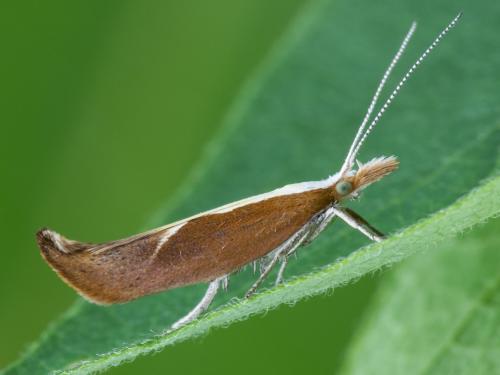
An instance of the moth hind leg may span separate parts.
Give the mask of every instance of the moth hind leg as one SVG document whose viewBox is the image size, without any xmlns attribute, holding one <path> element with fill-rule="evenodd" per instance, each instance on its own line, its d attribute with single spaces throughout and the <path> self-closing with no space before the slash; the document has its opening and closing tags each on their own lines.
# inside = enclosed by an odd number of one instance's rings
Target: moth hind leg
<svg viewBox="0 0 500 375">
<path fill-rule="evenodd" d="M 206 311 L 213 301 L 217 294 L 221 286 L 226 290 L 227 286 L 229 275 L 225 275 L 210 282 L 204 295 L 195 307 L 183 317 L 176 321 L 170 328 L 166 333 L 176 330 L 189 323 L 197 319 L 202 313 Z"/>
</svg>

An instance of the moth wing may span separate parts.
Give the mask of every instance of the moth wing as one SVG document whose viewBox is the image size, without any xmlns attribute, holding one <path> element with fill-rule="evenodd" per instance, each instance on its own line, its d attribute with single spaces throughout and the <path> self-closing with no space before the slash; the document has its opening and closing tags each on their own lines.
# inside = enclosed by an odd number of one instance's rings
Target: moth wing
<svg viewBox="0 0 500 375">
<path fill-rule="evenodd" d="M 141 285 L 141 278 L 145 278 L 142 284 L 147 289 L 148 279 L 144 272 L 147 268 L 147 262 L 151 259 L 154 252 L 161 247 L 160 238 L 165 238 L 169 231 L 174 232 L 176 226 L 166 229 L 131 237 L 126 239 L 103 244 L 97 244 L 83 243 L 70 240 L 55 232 L 48 229 L 41 229 L 36 235 L 39 248 L 43 257 L 51 267 L 67 284 L 73 288 L 84 298 L 94 303 L 101 304 L 108 304 L 124 302 L 133 299 L 129 294 L 131 283 Z"/>
<path fill-rule="evenodd" d="M 193 230 L 200 235 L 199 242 L 207 242 L 207 235 L 200 233 L 211 225 L 204 224 L 206 218 L 213 225 L 213 217 L 221 216 L 248 215 L 248 207 L 253 207 L 258 210 L 253 219 L 259 223 L 258 205 L 265 201 L 285 198 L 296 193 L 303 193 L 325 184 L 321 182 L 308 182 L 290 185 L 267 193 L 240 200 L 158 228 L 120 240 L 99 244 L 84 243 L 70 240 L 55 232 L 48 229 L 42 229 L 37 234 L 37 241 L 43 257 L 60 277 L 84 297 L 94 303 L 107 304 L 125 302 L 143 295 L 159 291 L 157 280 L 147 273 L 156 257 L 163 258 L 167 241 L 185 226 L 193 226 Z M 173 278 L 180 260 L 166 260 L 163 273 L 171 273 Z M 180 237 L 193 248 L 198 247 L 201 243 L 194 243 L 192 237 L 184 234 Z M 178 286 L 172 280 L 163 284 L 163 290 Z M 254 241 L 248 241 L 248 246 L 254 247 Z M 279 204 L 274 207 L 279 211 L 283 206 Z M 181 254 L 178 249 L 169 255 Z M 213 263 L 216 258 L 210 258 Z M 238 228 L 227 229 L 233 231 Z M 242 214 L 238 213 L 241 208 Z M 279 219 L 279 214 L 275 213 Z"/>
</svg>

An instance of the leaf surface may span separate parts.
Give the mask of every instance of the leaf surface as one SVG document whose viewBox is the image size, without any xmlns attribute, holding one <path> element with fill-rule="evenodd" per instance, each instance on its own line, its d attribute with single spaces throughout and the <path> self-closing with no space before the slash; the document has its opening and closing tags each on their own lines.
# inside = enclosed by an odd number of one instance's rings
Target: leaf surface
<svg viewBox="0 0 500 375">
<path fill-rule="evenodd" d="M 373 308 L 368 311 L 368 321 L 364 324 L 352 346 L 344 374 L 382 374 L 393 373 L 416 374 L 492 374 L 500 372 L 500 274 L 497 269 L 500 262 L 500 240 L 498 236 L 500 222 L 497 218 L 484 227 L 457 238 L 441 248 L 420 255 L 405 262 L 386 278 L 377 294 Z"/>
</svg>

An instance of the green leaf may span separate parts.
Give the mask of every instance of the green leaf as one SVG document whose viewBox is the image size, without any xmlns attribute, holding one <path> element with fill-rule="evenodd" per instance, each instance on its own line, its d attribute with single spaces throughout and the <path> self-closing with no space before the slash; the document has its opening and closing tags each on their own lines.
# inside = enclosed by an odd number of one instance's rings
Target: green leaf
<svg viewBox="0 0 500 375">
<path fill-rule="evenodd" d="M 479 6 L 472 2 L 464 8 L 464 20 L 423 65 L 367 142 L 360 156 L 363 161 L 382 154 L 395 154 L 401 159 L 401 169 L 392 176 L 368 189 L 362 199 L 352 205 L 373 224 L 385 232 L 394 233 L 409 227 L 385 242 L 355 251 L 368 242 L 360 235 L 341 223 L 334 223 L 311 246 L 299 252 L 298 258 L 289 265 L 286 276 L 291 282 L 285 287 L 275 288 L 248 301 L 233 302 L 233 298 L 241 296 L 255 278 L 250 269 L 232 277 L 229 291 L 220 295 L 215 304 L 216 312 L 169 336 L 156 336 L 192 307 L 204 291 L 203 285 L 170 291 L 119 306 L 101 307 L 79 301 L 34 344 L 21 360 L 7 370 L 6 374 L 30 374 L 42 370 L 47 372 L 64 369 L 69 373 L 86 373 L 106 368 L 177 341 L 203 333 L 211 326 L 225 325 L 285 302 L 295 301 L 356 279 L 364 274 L 408 256 L 498 213 L 500 203 L 487 199 L 500 193 L 498 178 L 481 185 L 480 181 L 495 173 L 499 138 L 500 96 L 498 89 L 500 55 L 496 51 L 495 25 L 500 13 L 500 5 Z M 346 0 L 314 2 L 294 23 L 266 62 L 242 91 L 227 118 L 224 129 L 212 143 L 198 168 L 152 224 L 160 224 L 240 198 L 272 189 L 293 182 L 323 178 L 338 169 L 377 82 L 413 19 L 422 20 L 421 29 L 396 75 L 401 75 L 406 68 L 455 14 L 453 2 L 449 0 L 437 7 L 431 0 L 419 1 L 419 9 L 414 9 L 411 1 L 393 3 L 389 1 L 354 3 Z M 477 186 L 466 198 L 454 203 Z"/>
<path fill-rule="evenodd" d="M 376 296 L 373 308 L 368 313 L 368 320 L 360 331 L 349 353 L 345 374 L 495 374 L 500 373 L 500 275 L 499 271 L 500 257 L 499 219 L 480 229 L 452 241 L 442 248 L 414 257 L 400 266 L 384 280 Z"/>
<path fill-rule="evenodd" d="M 285 285 L 266 290 L 250 300 L 233 301 L 187 326 L 167 335 L 159 335 L 109 352 L 92 359 L 73 364 L 63 373 L 72 374 L 83 374 L 103 370 L 147 353 L 154 352 L 174 343 L 203 334 L 211 328 L 223 326 L 247 318 L 252 315 L 264 312 L 284 303 L 293 303 L 303 298 L 322 293 L 357 279 L 361 276 L 401 260 L 413 253 L 429 249 L 429 243 L 436 245 L 469 227 L 500 213 L 500 204 L 492 205 L 487 198 L 500 195 L 500 177 L 497 177 L 472 192 L 458 202 L 383 242 L 364 247 L 346 258 L 315 272 L 292 279 Z M 490 297 L 491 285 L 488 285 L 485 294 L 488 301 Z M 498 290 L 498 279 L 495 279 L 495 286 Z M 494 270 L 497 263 L 492 263 Z"/>
</svg>

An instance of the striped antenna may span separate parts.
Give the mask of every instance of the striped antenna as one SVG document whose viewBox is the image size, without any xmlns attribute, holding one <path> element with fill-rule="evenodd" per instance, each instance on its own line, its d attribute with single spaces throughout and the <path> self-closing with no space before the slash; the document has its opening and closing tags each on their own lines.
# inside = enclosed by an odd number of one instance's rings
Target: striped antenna
<svg viewBox="0 0 500 375">
<path fill-rule="evenodd" d="M 459 13 L 440 33 L 432 43 L 416 61 L 402 78 L 374 118 L 373 119 L 369 127 L 363 132 L 364 127 L 366 124 L 367 117 L 371 114 L 372 104 L 375 105 L 379 92 L 382 88 L 387 75 L 390 74 L 392 62 L 382 80 L 369 108 L 364 120 L 357 133 L 342 167 L 340 174 L 342 175 L 350 170 L 361 147 L 369 134 L 379 121 L 384 113 L 397 95 L 408 79 L 422 62 L 439 43 L 442 39 L 457 23 L 463 14 Z M 411 37 L 412 29 L 414 30 L 415 23 L 413 23 L 411 28 L 402 44 L 401 43 L 400 51 L 404 50 L 405 45 L 405 41 Z M 394 64 L 398 59 L 398 53 L 393 60 Z"/>
<path fill-rule="evenodd" d="M 354 150 L 360 139 L 376 104 L 383 88 L 393 69 L 396 65 L 402 55 L 415 31 L 417 26 L 416 22 L 413 22 L 408 32 L 402 42 L 397 52 L 394 56 L 391 62 L 387 68 L 373 96 L 370 104 L 362 122 L 351 145 L 343 165 L 340 171 L 340 175 L 342 175 L 346 172 L 351 169 L 354 158 Z"/>
</svg>

